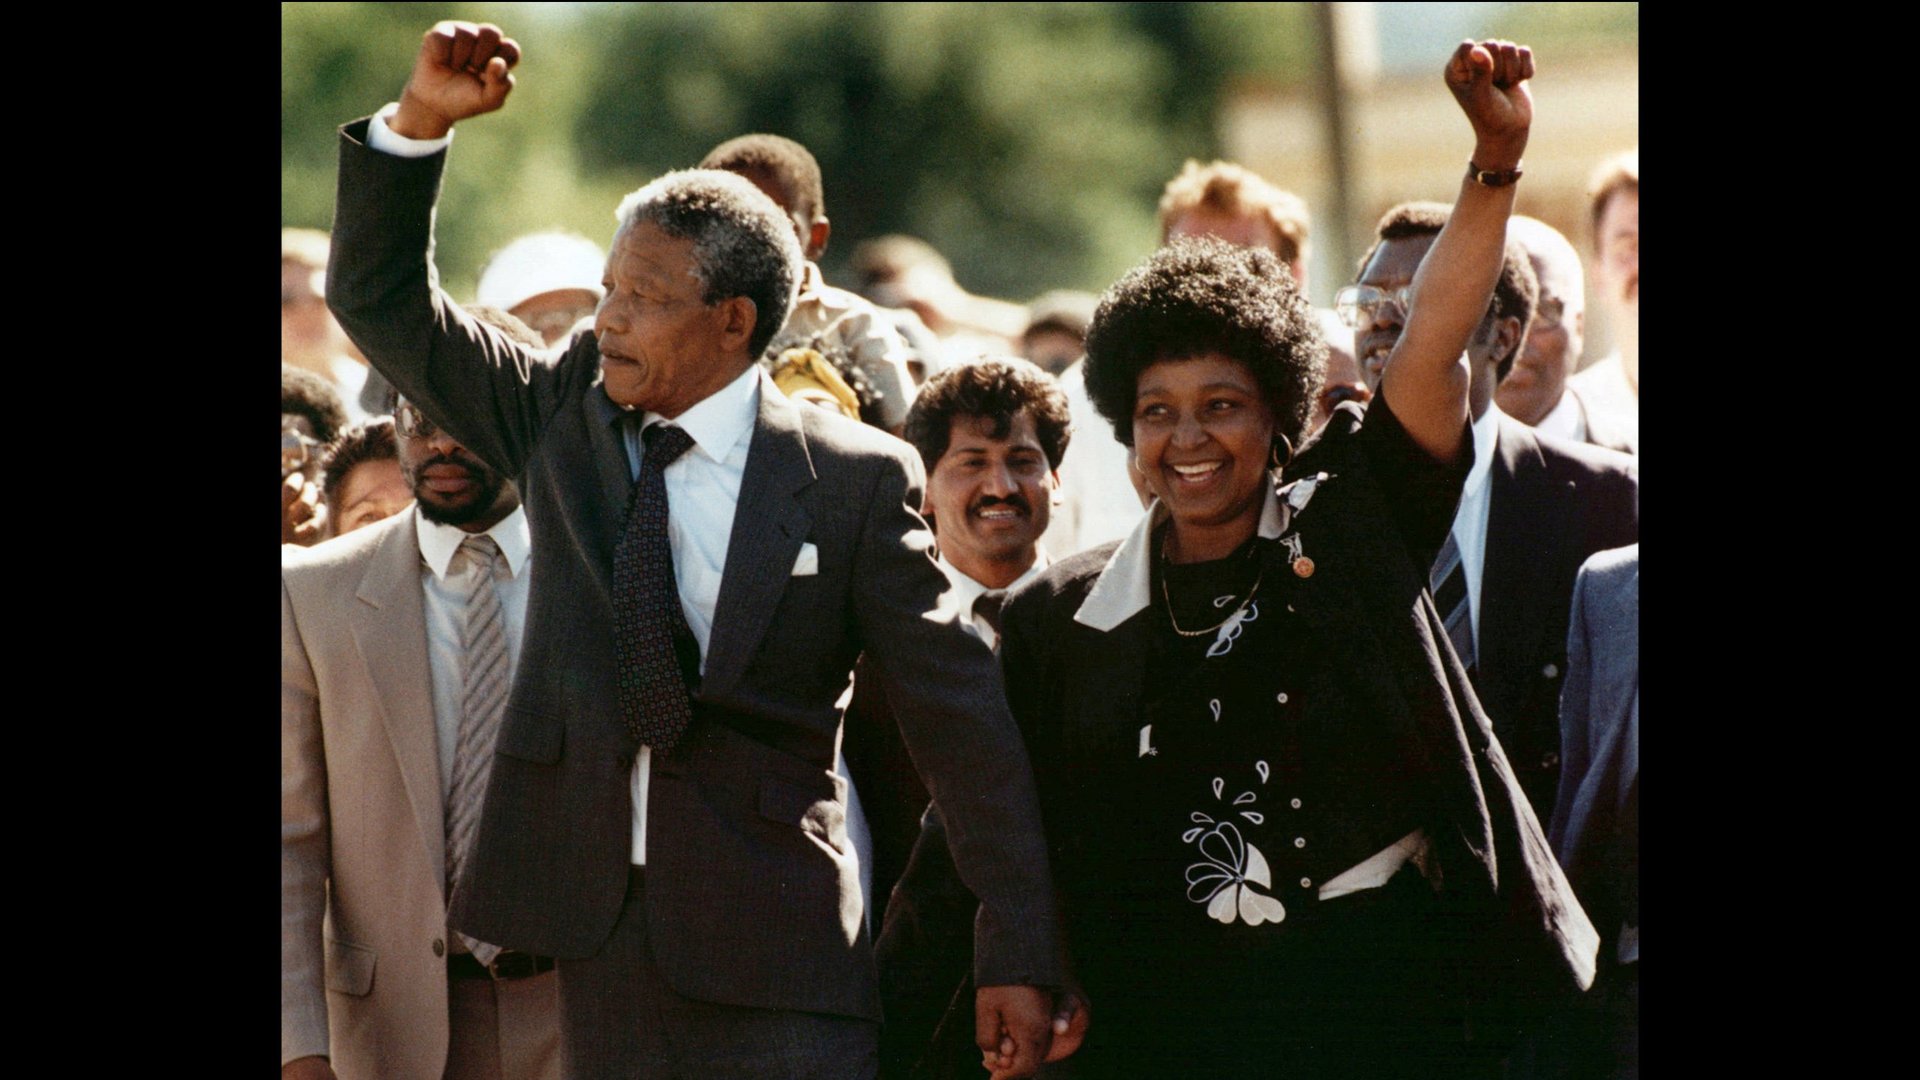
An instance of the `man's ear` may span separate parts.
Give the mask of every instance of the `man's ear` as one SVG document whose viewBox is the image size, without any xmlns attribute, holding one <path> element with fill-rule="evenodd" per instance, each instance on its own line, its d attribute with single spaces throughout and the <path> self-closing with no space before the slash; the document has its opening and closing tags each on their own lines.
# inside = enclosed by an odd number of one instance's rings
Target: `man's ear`
<svg viewBox="0 0 1920 1080">
<path fill-rule="evenodd" d="M 1520 320 L 1513 316 L 1495 317 L 1489 316 L 1476 330 L 1469 343 L 1470 349 L 1475 355 L 1476 362 L 1491 362 L 1497 370 L 1509 359 L 1517 359 L 1518 351 L 1523 343 Z"/>
<path fill-rule="evenodd" d="M 830 220 L 823 216 L 815 219 L 811 226 L 805 253 L 809 261 L 817 261 L 827 248 L 831 230 Z"/>
<path fill-rule="evenodd" d="M 751 298 L 741 296 L 722 299 L 716 304 L 724 344 L 730 352 L 735 348 L 747 352 L 757 321 L 757 307 Z"/>
</svg>

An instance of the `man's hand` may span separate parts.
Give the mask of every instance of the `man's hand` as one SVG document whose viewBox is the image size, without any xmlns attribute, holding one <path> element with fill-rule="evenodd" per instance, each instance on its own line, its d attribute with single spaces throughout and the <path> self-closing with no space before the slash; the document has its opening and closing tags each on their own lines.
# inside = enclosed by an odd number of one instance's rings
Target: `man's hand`
<svg viewBox="0 0 1920 1080">
<path fill-rule="evenodd" d="M 1482 169 L 1499 171 L 1517 167 L 1528 139 L 1532 118 L 1532 101 L 1526 82 L 1535 73 L 1531 49 L 1504 41 L 1491 40 L 1477 44 L 1464 40 L 1446 64 L 1445 81 L 1473 127 L 1477 142 L 1473 162 Z"/>
<path fill-rule="evenodd" d="M 443 20 L 426 33 L 409 80 L 400 98 L 398 111 L 387 122 L 393 133 L 412 139 L 434 139 L 445 135 L 457 121 L 499 109 L 514 84 L 510 69 L 520 60 L 520 47 L 493 25 Z"/>
<path fill-rule="evenodd" d="M 982 1063 L 992 1074 L 991 1080 L 1010 1080 L 1032 1076 L 1042 1062 L 1048 1059 L 1053 1033 L 1051 995 L 1032 986 L 981 986 L 976 992 L 976 1043 L 983 1053 Z"/>
<path fill-rule="evenodd" d="M 1066 990 L 1057 997 L 1052 1027 L 1053 1037 L 1051 1047 L 1045 1057 L 1045 1062 L 1049 1063 L 1065 1059 L 1080 1048 L 1090 1024 L 1090 1005 L 1077 991 Z"/>
<path fill-rule="evenodd" d="M 323 536 L 326 523 L 326 509 L 321 497 L 320 489 L 298 469 L 283 478 L 282 496 L 283 544 L 295 544 L 309 546 L 318 542 Z"/>
<path fill-rule="evenodd" d="M 331 1069 L 329 1059 L 318 1056 L 309 1056 L 296 1059 L 283 1065 L 282 1080 L 337 1080 L 336 1073 Z"/>
</svg>

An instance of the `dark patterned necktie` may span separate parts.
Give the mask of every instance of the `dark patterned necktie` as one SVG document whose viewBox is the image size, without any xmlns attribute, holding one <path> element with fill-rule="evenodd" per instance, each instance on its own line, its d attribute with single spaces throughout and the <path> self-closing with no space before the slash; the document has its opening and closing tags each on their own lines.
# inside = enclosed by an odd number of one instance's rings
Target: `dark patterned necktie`
<svg viewBox="0 0 1920 1080">
<path fill-rule="evenodd" d="M 682 660 L 691 644 L 697 672 L 697 647 L 681 606 L 668 537 L 668 500 L 662 471 L 693 445 L 693 439 L 682 429 L 658 423 L 643 432 L 644 453 L 623 533 L 614 551 L 613 599 L 618 691 L 621 712 L 634 739 L 662 753 L 670 752 L 691 721 L 691 698 Z"/>
<path fill-rule="evenodd" d="M 997 648 L 997 638 L 1001 631 L 1001 618 L 1002 610 L 1007 594 L 1006 589 L 990 589 L 979 595 L 973 604 L 972 611 L 975 616 L 985 621 L 993 629 Z"/>
<path fill-rule="evenodd" d="M 1436 608 L 1443 618 L 1447 635 L 1464 668 L 1472 675 L 1476 673 L 1476 659 L 1469 599 L 1461 554 L 1451 530 L 1431 570 L 1430 583 Z"/>
</svg>

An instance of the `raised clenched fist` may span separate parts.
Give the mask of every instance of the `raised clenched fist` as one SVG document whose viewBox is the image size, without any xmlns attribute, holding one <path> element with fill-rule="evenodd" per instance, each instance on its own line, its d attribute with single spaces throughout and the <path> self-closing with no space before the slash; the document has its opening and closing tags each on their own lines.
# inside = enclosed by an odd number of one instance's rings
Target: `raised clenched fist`
<svg viewBox="0 0 1920 1080">
<path fill-rule="evenodd" d="M 425 34 L 411 76 L 401 96 L 398 110 L 388 122 L 393 132 L 408 138 L 427 139 L 443 137 L 456 121 L 500 109 L 513 85 L 512 67 L 520 61 L 519 45 L 492 25 L 443 20 Z"/>
<path fill-rule="evenodd" d="M 1532 100 L 1526 82 L 1535 74 L 1531 49 L 1506 41 L 1490 40 L 1476 44 L 1464 40 L 1450 58 L 1445 71 L 1446 84 L 1472 125 L 1476 136 L 1475 164 L 1484 170 L 1505 170 L 1518 165 L 1532 122 Z"/>
</svg>

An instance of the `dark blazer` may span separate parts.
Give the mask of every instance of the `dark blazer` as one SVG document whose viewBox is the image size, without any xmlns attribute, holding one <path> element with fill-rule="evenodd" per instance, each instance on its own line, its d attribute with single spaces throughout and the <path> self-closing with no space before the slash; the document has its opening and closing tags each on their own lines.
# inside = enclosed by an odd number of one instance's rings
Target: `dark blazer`
<svg viewBox="0 0 1920 1080">
<path fill-rule="evenodd" d="M 1458 918 L 1456 972 L 1485 1024 L 1476 1026 L 1498 1054 L 1526 1022 L 1592 982 L 1597 938 L 1553 857 L 1449 641 L 1426 587 L 1427 570 L 1446 535 L 1466 468 L 1428 470 L 1392 499 L 1381 491 L 1375 471 L 1395 453 L 1417 453 L 1386 409 L 1338 407 L 1319 441 L 1301 454 L 1289 476 L 1329 475 L 1306 508 L 1289 519 L 1314 567 L 1310 577 L 1295 577 L 1282 544 L 1267 544 L 1264 575 L 1291 578 L 1290 604 L 1326 642 L 1338 668 L 1334 680 L 1360 699 L 1352 714 L 1374 718 L 1367 737 L 1393 744 L 1425 814 L 1435 879 Z M 1155 617 L 1150 606 L 1104 631 L 1076 619 L 1119 545 L 1107 544 L 1062 560 L 1013 595 L 1005 609 L 1001 658 L 1009 696 L 1033 756 L 1056 867 L 1070 859 L 1074 837 L 1102 827 L 1082 809 L 1101 802 L 1100 793 L 1083 791 L 1091 758 L 1133 755 Z M 944 936 L 936 923 L 951 921 L 952 898 L 932 848 L 943 839 L 932 816 L 894 896 L 882 942 L 888 978 L 916 985 L 925 980 L 920 949 Z M 1075 923 L 1088 914 L 1064 909 L 1070 954 Z M 1099 1039 L 1100 1001 L 1095 996 L 1090 1039 Z M 1380 454 L 1362 448 L 1367 435 Z M 1073 885 L 1062 882 L 1063 905 Z"/>
<path fill-rule="evenodd" d="M 1007 709 L 990 651 L 938 605 L 948 583 L 931 559 L 932 536 L 919 516 L 922 470 L 909 446 L 851 421 L 790 402 L 764 377 L 693 724 L 673 753 L 654 755 L 649 790 L 645 904 L 650 945 L 660 973 L 679 995 L 727 1004 L 878 1017 L 878 1001 L 855 860 L 845 830 L 846 784 L 832 772 L 841 723 L 835 704 L 863 650 L 900 708 L 903 736 L 931 792 L 949 807 L 957 865 L 984 905 L 976 936 L 976 972 L 986 984 L 1057 982 L 1053 907 L 1029 764 Z M 518 478 L 536 547 L 525 645 L 502 728 L 470 877 L 456 887 L 450 918 L 461 930 L 504 946 L 568 959 L 592 956 L 609 936 L 621 908 L 630 860 L 630 771 L 638 749 L 618 709 L 612 619 L 612 555 L 632 489 L 627 459 L 599 381 L 599 351 L 591 333 L 549 352 L 530 352 L 469 317 L 431 282 L 431 217 L 445 154 L 408 160 L 367 149 L 363 121 L 342 129 L 340 183 L 327 293 L 341 326 L 407 398 L 490 465 Z M 803 542 L 817 548 L 817 573 L 793 574 Z"/>
<path fill-rule="evenodd" d="M 1501 415 L 1490 477 L 1491 493 L 1480 601 L 1476 691 L 1540 821 L 1551 817 L 1561 767 L 1559 701 L 1567 669 L 1567 627 L 1575 574 L 1594 552 L 1638 542 L 1637 460 L 1625 454 L 1543 435 L 1513 419 Z"/>
</svg>

